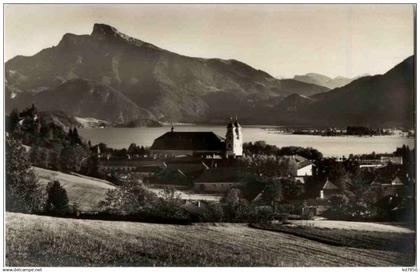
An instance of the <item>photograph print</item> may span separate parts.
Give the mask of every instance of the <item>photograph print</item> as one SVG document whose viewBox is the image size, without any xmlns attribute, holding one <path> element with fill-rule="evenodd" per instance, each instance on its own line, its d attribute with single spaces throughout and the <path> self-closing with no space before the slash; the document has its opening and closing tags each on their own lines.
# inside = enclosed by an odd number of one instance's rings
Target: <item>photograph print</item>
<svg viewBox="0 0 420 272">
<path fill-rule="evenodd" d="M 413 267 L 416 263 L 416 103 L 415 66 L 416 4 L 68 4 L 4 4 L 4 147 L 4 267 L 10 269 L 22 267 L 72 267 L 77 270 L 93 267 Z"/>
</svg>

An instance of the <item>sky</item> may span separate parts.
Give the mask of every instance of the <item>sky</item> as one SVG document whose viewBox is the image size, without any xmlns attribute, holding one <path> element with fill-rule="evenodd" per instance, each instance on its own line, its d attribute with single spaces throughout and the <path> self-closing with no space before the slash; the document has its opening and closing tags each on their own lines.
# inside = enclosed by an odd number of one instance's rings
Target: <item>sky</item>
<svg viewBox="0 0 420 272">
<path fill-rule="evenodd" d="M 6 61 L 17 55 L 31 56 L 45 48 L 57 45 L 65 33 L 91 34 L 94 23 L 105 23 L 113 26 L 123 33 L 176 53 L 193 57 L 235 59 L 267 72 L 274 76 L 287 78 L 299 74 L 314 72 L 333 77 L 338 76 L 352 77 L 364 74 L 382 74 L 409 56 L 414 54 L 414 16 L 415 8 L 413 4 L 371 4 L 367 5 L 343 4 L 268 4 L 264 5 L 238 4 L 107 4 L 6 4 L 4 10 L 4 57 Z"/>
</svg>

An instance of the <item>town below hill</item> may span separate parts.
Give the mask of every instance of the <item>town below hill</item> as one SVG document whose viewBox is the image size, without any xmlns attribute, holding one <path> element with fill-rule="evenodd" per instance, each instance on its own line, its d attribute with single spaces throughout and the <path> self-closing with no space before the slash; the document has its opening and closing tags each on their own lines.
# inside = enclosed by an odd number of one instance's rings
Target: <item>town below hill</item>
<svg viewBox="0 0 420 272">
<path fill-rule="evenodd" d="M 347 158 L 324 158 L 320 152 L 312 148 L 292 147 L 277 148 L 262 141 L 242 144 L 238 150 L 233 149 L 233 156 L 223 157 L 224 142 L 211 133 L 194 134 L 167 132 L 165 138 L 157 138 L 151 147 L 138 146 L 132 143 L 127 149 L 112 149 L 103 144 L 93 145 L 79 136 L 76 127 L 65 131 L 53 122 L 49 123 L 39 117 L 36 108 L 32 107 L 20 113 L 10 116 L 7 128 L 8 148 L 16 151 L 8 154 L 8 161 L 14 161 L 13 156 L 27 161 L 28 165 L 70 174 L 75 173 L 105 180 L 116 186 L 115 196 L 124 193 L 132 193 L 133 188 L 144 186 L 162 190 L 173 197 L 167 188 L 198 194 L 219 196 L 220 201 L 239 201 L 234 205 L 243 205 L 247 209 L 266 208 L 267 215 L 284 214 L 293 214 L 300 217 L 304 216 L 303 211 L 310 212 L 311 216 L 324 216 L 331 219 L 362 220 L 409 220 L 412 210 L 415 174 L 415 151 L 405 146 L 399 148 L 392 154 L 377 154 L 353 155 Z M 175 156 L 168 140 L 182 141 L 181 137 L 193 137 L 184 143 L 195 147 L 178 150 Z M 247 221 L 250 214 L 238 215 L 231 214 L 223 219 L 229 221 Z M 211 151 L 211 146 L 207 145 L 201 150 L 201 137 L 211 137 L 215 149 Z M 97 206 L 98 211 L 107 212 L 107 205 L 112 205 L 116 199 L 111 198 Z M 213 203 L 206 198 L 201 201 L 196 196 L 194 202 L 187 205 L 196 205 L 201 211 L 205 202 Z M 236 122 L 227 129 L 240 134 L 240 125 Z M 120 211 L 113 212 L 126 214 L 122 206 Z M 234 135 L 232 139 L 234 146 L 237 139 Z M 230 145 L 226 141 L 226 149 Z"/>
<path fill-rule="evenodd" d="M 118 149 L 109 148 L 104 144 L 92 145 L 88 139 L 82 139 L 75 127 L 65 130 L 50 119 L 43 119 L 34 106 L 23 111 L 9 116 L 7 124 L 6 145 L 6 177 L 7 245 L 11 253 L 7 257 L 7 263 L 15 265 L 45 264 L 45 255 L 59 265 L 109 264 L 168 265 L 168 257 L 174 265 L 207 265 L 211 264 L 242 265 L 268 264 L 279 265 L 290 262 L 309 265 L 319 264 L 318 254 L 297 251 L 286 258 L 276 250 L 267 260 L 265 254 L 255 253 L 255 242 L 270 253 L 274 244 L 296 249 L 296 243 L 334 254 L 336 262 L 325 261 L 324 265 L 343 264 L 343 258 L 352 257 L 352 262 L 345 265 L 414 265 L 415 187 L 415 151 L 403 146 L 391 154 L 352 155 L 347 158 L 326 158 L 316 149 L 289 146 L 281 148 L 259 141 L 252 143 L 241 143 L 241 127 L 237 121 L 227 124 L 227 138 L 223 139 L 211 132 L 197 133 L 179 133 L 171 131 L 157 138 L 152 146 L 148 147 L 131 144 L 128 148 Z M 225 252 L 213 260 L 215 240 L 220 251 L 235 248 L 235 255 L 256 254 L 252 261 L 247 257 L 226 257 Z M 201 253 L 185 258 L 185 241 L 189 241 L 188 252 L 194 247 Z M 377 222 L 391 222 L 403 227 L 391 227 Z M 152 246 L 143 247 L 142 239 L 153 241 Z M 201 236 L 213 234 L 211 245 Z M 32 252 L 35 242 L 36 252 L 44 252 L 42 258 Z M 151 257 L 138 259 L 139 251 L 146 256 L 152 252 Z M 345 230 L 336 220 L 354 228 Z M 96 235 L 86 237 L 86 233 L 102 233 L 99 240 Z M 311 219 L 323 219 L 323 223 L 315 225 Z M 175 152 L 172 143 L 177 143 L 182 147 Z M 94 248 L 101 248 L 101 256 L 97 256 Z M 172 237 L 169 250 L 167 237 Z M 123 223 L 125 232 L 119 235 Z M 366 232 L 366 228 L 379 230 Z M 70 247 L 73 258 L 68 257 Z M 259 237 L 250 242 L 249 237 Z M 290 245 L 290 237 L 296 240 Z"/>
</svg>

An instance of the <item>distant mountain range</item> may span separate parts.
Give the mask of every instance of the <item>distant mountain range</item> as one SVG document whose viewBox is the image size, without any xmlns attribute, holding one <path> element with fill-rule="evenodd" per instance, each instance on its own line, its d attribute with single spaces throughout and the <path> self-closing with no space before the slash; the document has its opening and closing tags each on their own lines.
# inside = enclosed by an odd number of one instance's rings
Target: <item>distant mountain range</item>
<svg viewBox="0 0 420 272">
<path fill-rule="evenodd" d="M 334 89 L 328 92 L 314 95 L 310 97 L 292 95 L 282 100 L 267 113 L 265 113 L 269 116 L 277 115 L 269 121 L 273 122 L 280 122 L 284 124 L 295 124 L 321 126 L 337 126 L 360 125 L 372 127 L 398 127 L 413 128 L 415 115 L 414 70 L 414 56 L 411 56 L 399 64 L 383 75 L 368 76 L 360 78 L 343 87 Z"/>
<path fill-rule="evenodd" d="M 333 78 L 320 74 L 316 73 L 308 73 L 304 75 L 297 75 L 292 79 L 299 81 L 311 84 L 313 84 L 325 87 L 332 89 L 345 86 L 354 80 L 364 76 L 368 76 L 367 74 L 353 78 L 349 78 L 340 76 Z"/>
<path fill-rule="evenodd" d="M 176 54 L 128 36 L 107 25 L 95 24 L 91 35 L 65 34 L 57 46 L 45 49 L 31 57 L 17 56 L 5 63 L 6 93 L 6 111 L 10 112 L 14 108 L 22 109 L 33 103 L 42 111 L 53 111 L 60 110 L 79 118 L 96 118 L 113 124 L 148 125 L 159 124 L 155 121 L 171 122 L 224 123 L 231 116 L 238 115 L 243 123 L 276 124 L 320 124 L 325 125 L 370 124 L 375 126 L 390 125 L 413 125 L 408 112 L 413 112 L 413 98 L 414 94 L 413 75 L 413 57 L 402 63 L 403 68 L 395 67 L 398 71 L 379 76 L 360 78 L 343 87 L 330 90 L 329 80 L 312 74 L 293 79 L 276 79 L 267 73 L 236 60 L 194 58 Z M 308 78 L 313 78 L 312 82 L 303 82 Z"/>
<path fill-rule="evenodd" d="M 223 119 L 236 114 L 240 115 L 248 110 L 250 105 L 275 97 L 284 97 L 293 93 L 308 95 L 329 91 L 327 88 L 294 80 L 277 80 L 267 73 L 253 68 L 237 60 L 205 59 L 182 56 L 157 47 L 151 44 L 126 36 L 110 26 L 102 24 L 95 24 L 91 35 L 83 35 L 65 34 L 57 46 L 45 49 L 31 57 L 18 56 L 6 62 L 7 98 L 7 110 L 17 107 L 22 107 L 34 102 L 43 110 L 62 109 L 77 116 L 98 118 L 114 122 L 126 122 L 140 118 L 148 118 L 166 121 L 196 122 L 201 121 L 214 121 L 218 118 Z"/>
</svg>

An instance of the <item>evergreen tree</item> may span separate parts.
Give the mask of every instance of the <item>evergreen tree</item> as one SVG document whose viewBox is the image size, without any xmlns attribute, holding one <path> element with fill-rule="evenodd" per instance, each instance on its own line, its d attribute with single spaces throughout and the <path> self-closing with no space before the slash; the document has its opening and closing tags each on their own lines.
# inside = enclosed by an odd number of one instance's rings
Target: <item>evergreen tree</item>
<svg viewBox="0 0 420 272">
<path fill-rule="evenodd" d="M 58 180 L 54 180 L 54 181 L 49 182 L 47 186 L 47 192 L 46 211 L 50 213 L 61 215 L 65 215 L 69 210 L 69 205 L 68 207 L 69 202 L 66 190 L 62 187 Z"/>
<path fill-rule="evenodd" d="M 81 140 L 79 135 L 78 132 L 77 128 L 74 128 L 73 131 L 73 144 L 81 144 Z"/>
<path fill-rule="evenodd" d="M 6 125 L 6 131 L 10 133 L 13 133 L 18 124 L 19 120 L 19 111 L 18 113 L 17 109 L 13 109 L 8 118 L 8 121 Z"/>
</svg>

